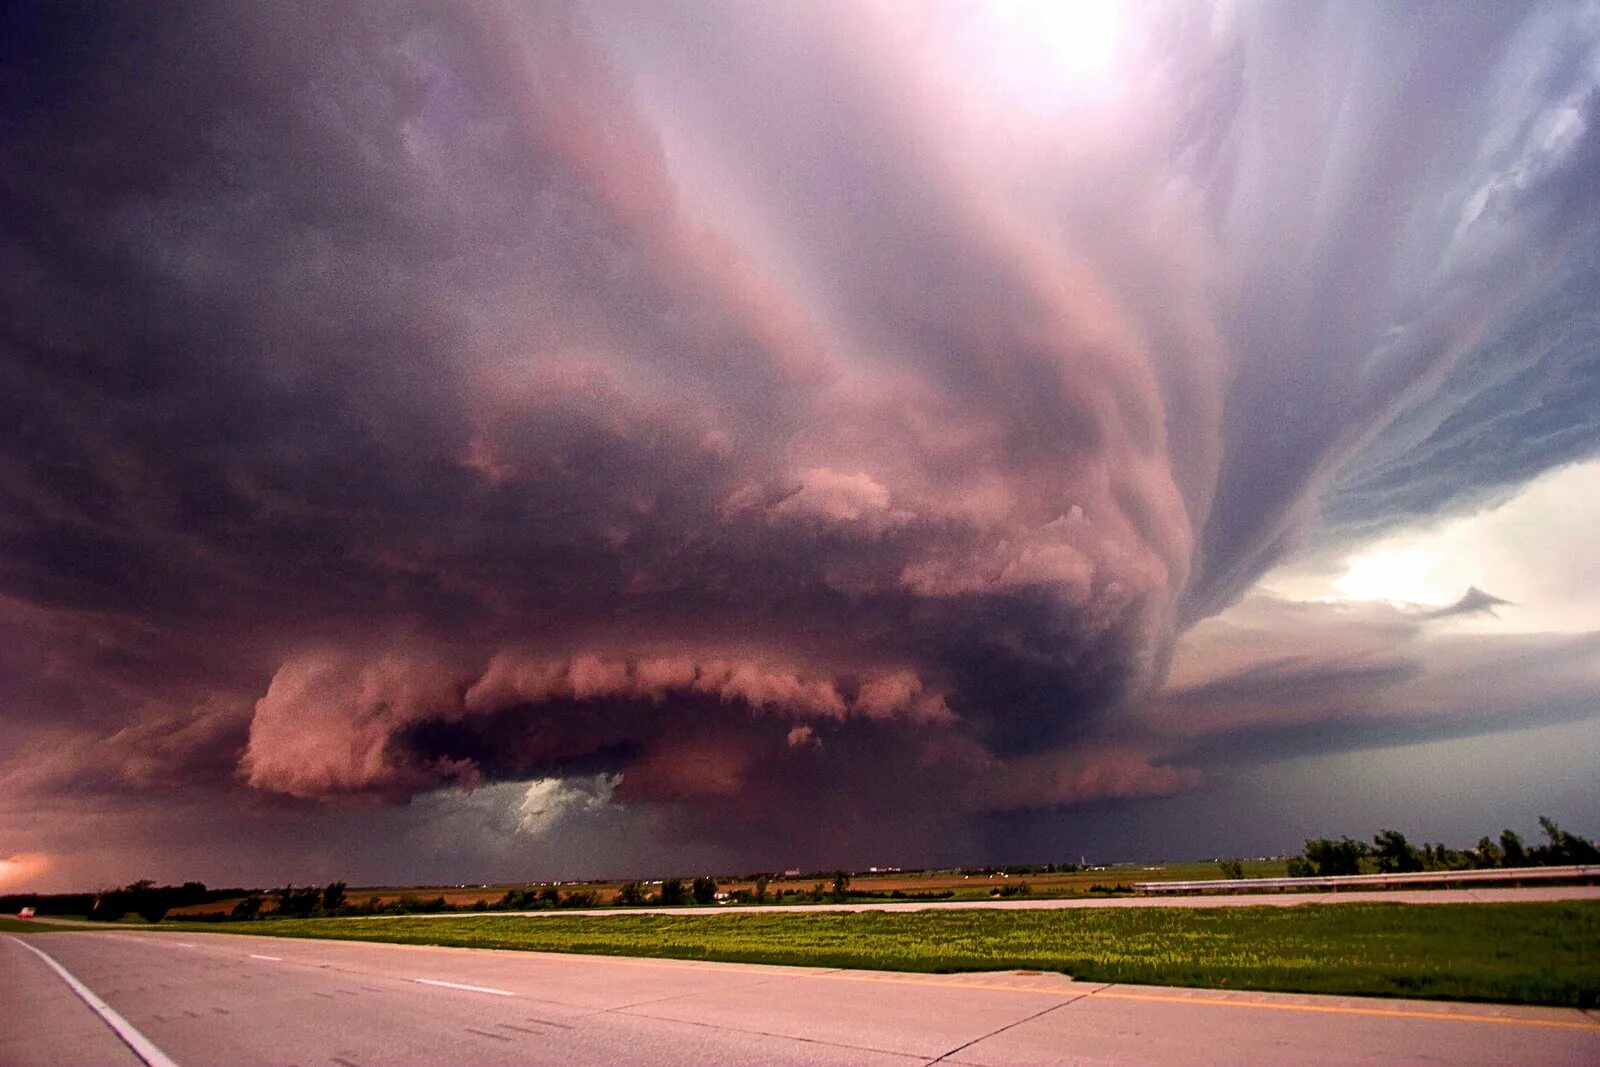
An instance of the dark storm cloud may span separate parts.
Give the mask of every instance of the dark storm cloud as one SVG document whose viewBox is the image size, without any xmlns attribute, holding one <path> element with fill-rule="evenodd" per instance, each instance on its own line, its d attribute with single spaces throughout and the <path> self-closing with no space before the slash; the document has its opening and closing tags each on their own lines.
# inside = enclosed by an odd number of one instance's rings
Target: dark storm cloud
<svg viewBox="0 0 1600 1067">
<path fill-rule="evenodd" d="M 1181 10 L 1128 13 L 1124 61 L 1147 73 L 1107 103 L 1042 113 L 953 61 L 976 16 L 962 8 L 564 4 L 421 4 L 365 9 L 296 3 L 11 12 L 0 95 L 0 368 L 0 688 L 9 752 L 4 782 L 18 805 L 191 786 L 243 807 L 274 797 L 378 802 L 532 776 L 594 779 L 605 803 L 678 811 L 678 831 L 730 840 L 848 841 L 869 810 L 885 840 L 933 840 L 952 814 L 1046 808 L 1192 789 L 1202 773 L 1119 723 L 1160 685 L 1182 629 L 1228 605 L 1305 535 L 1329 486 L 1340 524 L 1382 523 L 1507 483 L 1584 450 L 1594 420 L 1579 401 L 1534 410 L 1540 389 L 1583 378 L 1592 310 L 1573 297 L 1596 255 L 1594 28 L 1562 13 L 1332 7 L 1313 25 L 1280 7 L 1206 20 Z M 1209 709 L 1227 687 L 1359 693 L 1405 683 L 1415 665 L 1248 668 L 1162 704 Z M 1498 435 L 1528 444 L 1485 463 L 1474 447 Z"/>
</svg>

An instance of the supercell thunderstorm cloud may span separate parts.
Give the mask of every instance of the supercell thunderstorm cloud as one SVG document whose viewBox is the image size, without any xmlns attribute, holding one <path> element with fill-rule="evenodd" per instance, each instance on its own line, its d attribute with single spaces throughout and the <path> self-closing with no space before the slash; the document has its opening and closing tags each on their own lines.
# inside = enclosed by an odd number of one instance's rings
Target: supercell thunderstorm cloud
<svg viewBox="0 0 1600 1067">
<path fill-rule="evenodd" d="M 0 856 L 38 885 L 140 876 L 403 878 L 625 872 L 684 856 L 749 865 L 1075 856 L 1074 818 L 1121 811 L 1136 854 L 1139 811 L 1176 795 L 1199 808 L 1263 764 L 1441 740 L 1592 727 L 1600 697 L 1600 619 L 1580 602 L 1600 571 L 1585 535 L 1600 509 L 1600 9 L 1592 5 L 739 3 L 44 4 L 2 16 L 0 64 Z M 1361 826 L 1285 824 L 1271 841 Z M 1595 807 L 1593 788 L 1538 799 Z"/>
</svg>

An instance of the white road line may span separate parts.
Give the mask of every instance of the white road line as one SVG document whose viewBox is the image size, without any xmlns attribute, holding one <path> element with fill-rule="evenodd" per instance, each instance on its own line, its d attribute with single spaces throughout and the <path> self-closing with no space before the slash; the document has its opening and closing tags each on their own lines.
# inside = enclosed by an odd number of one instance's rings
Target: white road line
<svg viewBox="0 0 1600 1067">
<path fill-rule="evenodd" d="M 512 992 L 494 988 L 463 984 L 446 981 L 423 978 L 414 978 L 413 982 L 435 986 L 502 996 L 515 996 Z"/>
<path fill-rule="evenodd" d="M 274 956 L 257 954 L 252 953 L 248 955 L 254 959 L 279 962 L 283 958 Z"/>
<path fill-rule="evenodd" d="M 171 1059 L 139 1031 L 49 955 L 24 941 L 14 937 L 10 939 L 37 955 L 49 965 L 84 1003 L 89 1006 L 148 1067 L 178 1067 Z"/>
</svg>

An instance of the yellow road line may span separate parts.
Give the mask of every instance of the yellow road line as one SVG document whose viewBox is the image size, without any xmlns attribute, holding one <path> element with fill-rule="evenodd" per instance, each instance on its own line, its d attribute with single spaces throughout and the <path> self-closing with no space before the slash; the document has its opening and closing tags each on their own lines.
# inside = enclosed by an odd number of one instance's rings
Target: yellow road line
<svg viewBox="0 0 1600 1067">
<path fill-rule="evenodd" d="M 1574 1020 L 1565 1020 L 1433 1011 L 1259 1001 L 1216 997 L 1200 997 L 1104 991 L 1093 995 L 1095 999 L 1110 998 L 1114 999 L 1214 1006 L 1227 1006 L 1329 1014 L 1344 1014 L 1373 1017 L 1424 1019 L 1445 1022 L 1464 1022 L 1593 1031 L 1600 1034 L 1600 1023 Z"/>
<path fill-rule="evenodd" d="M 815 976 L 826 979 L 926 986 L 955 990 L 978 989 L 1051 996 L 1066 999 L 1081 997 L 1178 1004 L 1184 1004 L 1391 1018 L 1422 1019 L 1445 1022 L 1461 1022 L 1564 1029 L 1600 1032 L 1600 1023 L 1578 1020 L 1563 1020 L 1457 1012 L 1341 1005 L 1325 1005 L 1222 997 L 1115 991 L 1105 987 L 1076 990 L 1071 988 L 1049 989 L 994 983 L 940 981 L 936 979 L 895 976 L 862 975 L 837 972 Z"/>
</svg>

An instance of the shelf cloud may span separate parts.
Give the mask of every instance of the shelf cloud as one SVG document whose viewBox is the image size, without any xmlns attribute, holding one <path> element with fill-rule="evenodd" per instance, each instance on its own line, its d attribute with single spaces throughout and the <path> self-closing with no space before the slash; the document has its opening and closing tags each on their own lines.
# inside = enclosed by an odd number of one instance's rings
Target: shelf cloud
<svg viewBox="0 0 1600 1067">
<path fill-rule="evenodd" d="M 439 791 L 524 790 L 508 816 L 545 838 L 629 810 L 736 856 L 824 855 L 866 823 L 911 850 L 980 831 L 983 818 L 1200 791 L 1257 738 L 1297 723 L 1338 721 L 1344 747 L 1391 738 L 1348 710 L 1380 692 L 1391 723 L 1419 709 L 1480 730 L 1519 721 L 1510 681 L 1491 698 L 1449 681 L 1463 664 L 1493 662 L 1514 678 L 1583 637 L 1430 637 L 1416 613 L 1267 601 L 1251 590 L 1274 566 L 1501 500 L 1533 476 L 1597 453 L 1600 388 L 1600 22 L 1569 5 L 1484 8 L 1131 5 L 1045 89 L 982 65 L 1008 38 L 965 4 L 729 5 L 597 1 L 340 8 L 312 4 L 60 5 L 2 16 L 0 330 L 0 808 L 29 814 L 0 847 L 32 854 L 76 805 L 211 804 L 223 821 L 287 809 L 334 826 L 420 813 Z M 1539 682 L 1556 703 L 1600 685 L 1576 666 Z M 67 871 L 115 878 L 86 842 Z M 1451 613 L 1504 603 L 1473 589 Z"/>
</svg>

